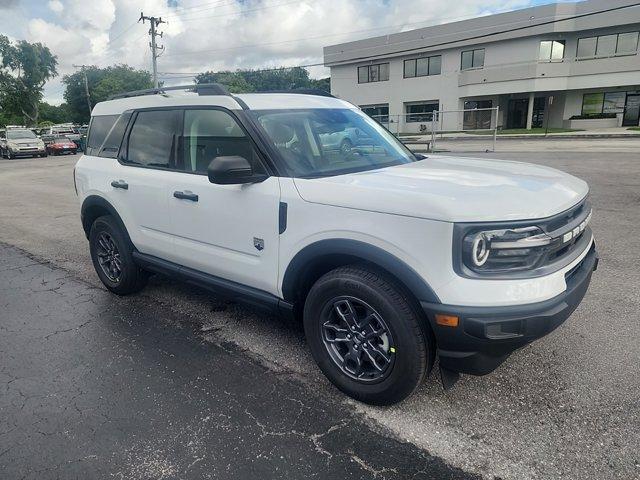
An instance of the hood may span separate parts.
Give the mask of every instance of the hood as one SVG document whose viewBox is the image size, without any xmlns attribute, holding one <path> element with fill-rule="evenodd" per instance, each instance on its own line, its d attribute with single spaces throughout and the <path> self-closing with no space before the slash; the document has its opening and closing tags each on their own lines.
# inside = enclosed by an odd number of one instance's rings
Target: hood
<svg viewBox="0 0 640 480">
<path fill-rule="evenodd" d="M 455 157 L 431 156 L 424 160 L 408 164 L 363 172 L 315 179 L 293 179 L 302 198 L 309 202 L 349 208 L 452 222 L 464 222 L 522 220 L 548 217 L 568 209 L 583 199 L 588 194 L 588 185 L 582 180 L 552 168 L 519 162 Z"/>
<path fill-rule="evenodd" d="M 7 141 L 11 143 L 16 143 L 14 144 L 22 145 L 39 144 L 42 140 L 38 138 L 22 138 L 20 139 L 8 139 Z"/>
</svg>

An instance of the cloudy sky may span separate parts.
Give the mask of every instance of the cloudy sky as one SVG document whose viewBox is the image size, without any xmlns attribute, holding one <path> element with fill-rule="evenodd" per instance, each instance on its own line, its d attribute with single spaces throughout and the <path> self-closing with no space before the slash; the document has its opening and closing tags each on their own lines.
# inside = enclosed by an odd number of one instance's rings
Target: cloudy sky
<svg viewBox="0 0 640 480">
<path fill-rule="evenodd" d="M 214 0 L 0 0 L 0 32 L 12 38 L 45 43 L 58 58 L 60 75 L 45 86 L 45 100 L 58 105 L 62 100 L 63 87 L 60 81 L 63 75 L 73 71 L 73 64 L 90 64 L 101 66 L 122 63 L 150 70 L 151 57 L 148 45 L 148 26 L 137 22 L 142 10 L 147 15 L 161 16 L 167 23 L 161 26 L 165 52 L 158 62 L 162 80 L 170 84 L 189 83 L 188 73 L 210 70 L 302 65 L 322 62 L 322 46 L 373 36 L 551 2 L 550 0 Z M 313 77 L 328 76 L 328 69 L 316 67 L 310 69 Z"/>
</svg>

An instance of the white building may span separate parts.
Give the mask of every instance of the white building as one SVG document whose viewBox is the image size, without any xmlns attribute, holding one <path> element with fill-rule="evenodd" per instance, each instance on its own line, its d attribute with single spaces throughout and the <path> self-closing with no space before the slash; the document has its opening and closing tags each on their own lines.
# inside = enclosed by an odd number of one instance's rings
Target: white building
<svg viewBox="0 0 640 480">
<path fill-rule="evenodd" d="M 590 0 L 585 2 L 552 4 L 324 47 L 324 62 L 331 70 L 331 88 L 334 95 L 352 102 L 385 123 L 389 114 L 391 131 L 412 132 L 431 128 L 432 111 L 452 111 L 465 109 L 498 107 L 497 124 L 499 128 L 561 127 L 586 129 L 638 125 L 640 120 L 640 58 L 638 51 L 640 24 L 640 7 L 627 0 Z M 484 129 L 495 125 L 495 117 L 490 110 L 474 112 L 441 114 L 437 117 L 438 128 L 445 130 Z"/>
</svg>

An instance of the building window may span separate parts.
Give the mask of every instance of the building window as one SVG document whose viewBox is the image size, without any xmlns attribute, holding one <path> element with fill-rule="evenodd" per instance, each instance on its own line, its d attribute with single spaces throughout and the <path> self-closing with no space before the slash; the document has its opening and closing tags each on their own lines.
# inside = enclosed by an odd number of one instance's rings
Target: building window
<svg viewBox="0 0 640 480">
<path fill-rule="evenodd" d="M 439 101 L 437 100 L 423 102 L 417 103 L 405 104 L 406 120 L 407 123 L 425 122 L 431 122 L 433 119 L 433 112 L 439 110 Z"/>
<path fill-rule="evenodd" d="M 626 100 L 626 92 L 598 92 L 596 93 L 588 93 L 583 95 L 582 110 L 582 115 L 587 116 L 595 116 L 603 114 L 610 114 L 623 113 L 624 111 Z"/>
<path fill-rule="evenodd" d="M 415 59 L 409 59 L 404 61 L 404 78 L 410 78 L 424 76 L 440 75 L 441 71 L 441 55 L 419 58 Z"/>
<path fill-rule="evenodd" d="M 554 40 L 555 41 L 540 41 L 539 61 L 562 61 L 564 58 L 565 40 L 558 41 Z"/>
<path fill-rule="evenodd" d="M 627 33 L 614 34 L 583 38 L 578 40 L 577 54 L 576 55 L 578 59 L 589 59 L 601 57 L 608 57 L 622 55 L 632 55 L 637 53 L 639 32 L 625 32 Z"/>
<path fill-rule="evenodd" d="M 378 105 L 364 105 L 360 107 L 362 111 L 374 119 L 381 123 L 389 123 L 389 104 L 380 104 Z"/>
<path fill-rule="evenodd" d="M 389 80 L 389 63 L 383 63 L 371 65 L 358 67 L 358 83 L 369 83 Z"/>
<path fill-rule="evenodd" d="M 473 100 L 473 101 L 464 101 L 463 128 L 465 130 L 470 130 L 491 129 L 492 112 L 493 104 L 492 100 Z"/>
<path fill-rule="evenodd" d="M 484 65 L 485 54 L 485 50 L 483 47 L 482 49 L 478 49 L 463 51 L 461 55 L 461 70 L 466 70 L 471 69 L 482 68 Z"/>
</svg>

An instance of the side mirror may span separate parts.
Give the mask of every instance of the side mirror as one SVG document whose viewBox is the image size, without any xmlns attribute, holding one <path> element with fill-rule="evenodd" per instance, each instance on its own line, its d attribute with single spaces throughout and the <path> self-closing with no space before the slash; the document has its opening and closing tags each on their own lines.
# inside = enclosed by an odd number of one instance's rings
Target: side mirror
<svg viewBox="0 0 640 480">
<path fill-rule="evenodd" d="M 213 159 L 210 163 L 208 169 L 208 178 L 211 183 L 224 185 L 237 184 L 258 183 L 263 181 L 269 177 L 265 174 L 255 174 L 248 160 L 240 156 L 220 156 Z"/>
</svg>

